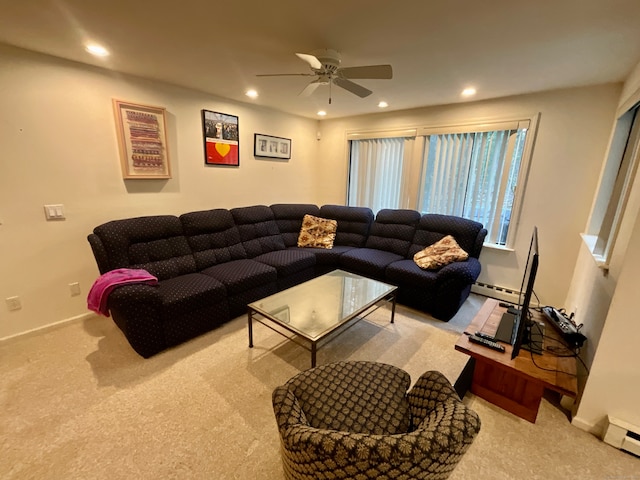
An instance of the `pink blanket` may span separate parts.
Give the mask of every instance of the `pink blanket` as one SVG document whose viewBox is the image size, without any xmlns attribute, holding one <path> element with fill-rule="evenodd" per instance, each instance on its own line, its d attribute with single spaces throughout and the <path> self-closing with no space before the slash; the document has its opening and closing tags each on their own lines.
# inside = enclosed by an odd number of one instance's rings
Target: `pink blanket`
<svg viewBox="0 0 640 480">
<path fill-rule="evenodd" d="M 96 280 L 91 288 L 87 298 L 87 305 L 89 309 L 99 314 L 109 317 L 110 315 L 107 306 L 107 302 L 108 296 L 113 289 L 121 285 L 133 283 L 143 283 L 153 285 L 158 284 L 158 279 L 145 270 L 141 269 L 129 269 L 123 268 L 110 271 L 102 275 Z"/>
</svg>

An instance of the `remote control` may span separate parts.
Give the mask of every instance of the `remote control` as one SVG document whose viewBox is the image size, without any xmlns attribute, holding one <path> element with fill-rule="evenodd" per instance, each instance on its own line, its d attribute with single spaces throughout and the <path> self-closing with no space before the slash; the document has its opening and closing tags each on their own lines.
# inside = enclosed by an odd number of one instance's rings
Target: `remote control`
<svg viewBox="0 0 640 480">
<path fill-rule="evenodd" d="M 486 334 L 482 332 L 477 331 L 476 333 L 475 331 L 475 336 L 491 341 L 496 342 L 496 340 L 493 336 Z"/>
<path fill-rule="evenodd" d="M 470 342 L 482 345 L 497 351 L 504 352 L 505 350 L 504 346 L 494 341 L 488 340 L 484 338 L 473 335 L 468 336 Z"/>
</svg>

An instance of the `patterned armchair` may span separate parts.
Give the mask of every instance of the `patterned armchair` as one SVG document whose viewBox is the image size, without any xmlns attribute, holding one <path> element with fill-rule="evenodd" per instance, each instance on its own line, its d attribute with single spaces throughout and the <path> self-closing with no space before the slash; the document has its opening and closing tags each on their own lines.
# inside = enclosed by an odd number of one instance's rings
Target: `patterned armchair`
<svg viewBox="0 0 640 480">
<path fill-rule="evenodd" d="M 463 404 L 446 378 L 439 372 L 431 371 L 424 373 L 407 394 L 411 382 L 409 374 L 394 366 L 375 362 L 353 361 L 324 365 L 300 373 L 273 391 L 273 405 L 281 440 L 283 465 L 286 479 L 384 478 L 389 479 L 444 479 L 448 477 L 479 431 L 480 420 L 477 414 Z"/>
</svg>

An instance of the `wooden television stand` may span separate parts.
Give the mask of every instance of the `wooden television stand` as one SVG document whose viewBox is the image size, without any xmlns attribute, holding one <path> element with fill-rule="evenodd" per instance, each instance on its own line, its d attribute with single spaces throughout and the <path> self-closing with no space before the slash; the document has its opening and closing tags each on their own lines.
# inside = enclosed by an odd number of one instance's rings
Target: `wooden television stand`
<svg viewBox="0 0 640 480">
<path fill-rule="evenodd" d="M 456 389 L 461 393 L 459 386 L 469 382 L 462 377 L 468 377 L 472 374 L 470 389 L 472 393 L 534 424 L 545 388 L 575 399 L 577 392 L 576 361 L 575 357 L 560 357 L 546 350 L 548 345 L 561 345 L 549 338 L 561 339 L 553 326 L 547 325 L 545 329 L 544 350 L 542 355 L 532 354 L 529 350 L 521 349 L 517 357 L 511 361 L 512 345 L 505 345 L 504 353 L 470 342 L 464 333 L 455 344 L 455 348 L 471 357 L 456 385 Z M 465 331 L 471 334 L 481 332 L 494 336 L 506 307 L 500 307 L 497 300 L 488 298 Z M 534 311 L 534 321 L 545 321 L 544 315 Z"/>
</svg>

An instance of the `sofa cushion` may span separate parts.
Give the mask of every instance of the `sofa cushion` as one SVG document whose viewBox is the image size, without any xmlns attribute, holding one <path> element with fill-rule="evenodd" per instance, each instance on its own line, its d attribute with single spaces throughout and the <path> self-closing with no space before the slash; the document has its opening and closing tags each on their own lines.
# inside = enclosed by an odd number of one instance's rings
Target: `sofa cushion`
<svg viewBox="0 0 640 480">
<path fill-rule="evenodd" d="M 374 216 L 371 209 L 364 207 L 358 207 L 335 205 L 325 205 L 320 208 L 319 216 L 323 218 L 336 220 L 338 224 L 335 238 L 334 245 L 357 247 L 364 247 Z"/>
<path fill-rule="evenodd" d="M 387 266 L 385 273 L 387 280 L 396 285 L 413 285 L 421 289 L 426 291 L 434 286 L 438 277 L 438 272 L 433 270 L 424 270 L 417 266 L 413 260 L 408 259 L 404 259 L 392 263 Z"/>
<path fill-rule="evenodd" d="M 167 215 L 140 217 L 111 221 L 95 228 L 94 233 L 101 241 L 109 261 L 110 269 L 122 268 L 143 269 L 162 280 L 189 273 L 196 273 L 196 264 L 178 217 Z"/>
<path fill-rule="evenodd" d="M 414 262 L 422 269 L 436 269 L 456 261 L 464 261 L 470 256 L 462 249 L 451 235 L 448 235 L 439 241 L 415 254 L 413 258 Z"/>
<path fill-rule="evenodd" d="M 308 214 L 318 216 L 320 210 L 318 206 L 311 204 L 273 204 L 270 207 L 274 215 L 275 220 L 286 247 L 296 246 L 304 215 Z"/>
<path fill-rule="evenodd" d="M 415 226 L 419 221 L 421 217 L 420 213 L 414 210 L 400 209 L 382 209 L 377 215 L 371 229 L 365 245 L 368 248 L 387 251 L 405 257 L 407 254 L 415 233 Z"/>
<path fill-rule="evenodd" d="M 275 283 L 277 280 L 277 270 L 273 267 L 251 259 L 241 259 L 224 263 L 207 268 L 201 272 L 214 278 L 222 283 L 226 287 L 228 295 L 236 295 L 242 292 L 256 288 L 269 283 Z"/>
<path fill-rule="evenodd" d="M 322 218 L 307 214 L 304 216 L 296 246 L 303 248 L 310 247 L 332 249 L 335 238 L 337 226 L 337 221 L 329 219 Z"/>
<path fill-rule="evenodd" d="M 366 248 L 359 248 L 350 250 L 341 255 L 339 261 L 340 265 L 345 269 L 366 276 L 382 280 L 385 278 L 385 268 L 392 263 L 403 259 L 403 256 L 391 252 Z"/>
<path fill-rule="evenodd" d="M 259 206 L 242 207 L 231 209 L 230 211 L 237 226 L 241 240 L 249 258 L 253 258 L 260 255 L 271 252 L 285 249 L 285 245 L 277 225 L 272 211 L 268 206 L 257 205 Z"/>
<path fill-rule="evenodd" d="M 176 315 L 181 315 L 187 312 L 205 308 L 213 304 L 221 302 L 226 302 L 226 290 L 223 284 L 217 280 L 209 276 L 197 273 L 183 275 L 165 280 L 159 282 L 158 286 L 163 302 L 163 317 L 170 317 Z"/>
<path fill-rule="evenodd" d="M 462 249 L 472 257 L 478 258 L 487 232 L 480 223 L 467 219 L 455 216 L 435 214 L 423 214 L 416 227 L 416 231 L 410 249 L 409 247 L 408 258 L 412 258 L 417 252 L 449 235 L 453 236 Z"/>
<path fill-rule="evenodd" d="M 179 217 L 196 262 L 197 269 L 202 270 L 211 266 L 235 260 L 247 258 L 247 254 L 241 241 L 239 232 L 229 211 L 225 209 L 213 209 L 211 210 L 192 212 L 184 214 Z"/>
<path fill-rule="evenodd" d="M 342 254 L 355 248 L 356 247 L 340 246 L 336 246 L 334 245 L 332 249 L 305 247 L 305 251 L 311 252 L 315 255 L 316 261 L 316 265 L 335 266 L 339 266 L 339 259 Z M 300 247 L 290 247 L 294 250 L 298 249 Z"/>
<path fill-rule="evenodd" d="M 305 249 L 285 249 L 287 250 L 274 251 L 257 256 L 253 260 L 272 266 L 277 270 L 279 279 L 314 267 L 316 262 L 315 255 Z"/>
</svg>

